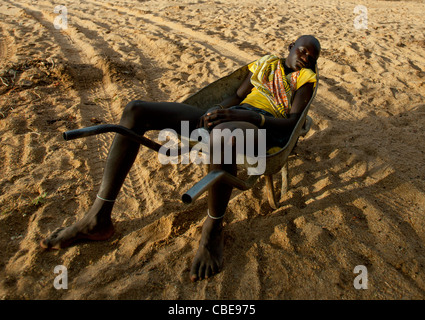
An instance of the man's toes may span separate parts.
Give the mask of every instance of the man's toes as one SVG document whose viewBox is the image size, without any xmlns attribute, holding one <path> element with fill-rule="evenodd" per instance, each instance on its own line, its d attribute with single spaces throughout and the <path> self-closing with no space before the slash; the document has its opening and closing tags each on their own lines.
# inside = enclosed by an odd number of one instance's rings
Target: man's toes
<svg viewBox="0 0 425 320">
<path fill-rule="evenodd" d="M 198 280 L 206 279 L 210 278 L 216 274 L 220 272 L 220 265 L 217 263 L 210 263 L 196 262 L 191 266 L 190 277 L 191 281 L 194 282 Z"/>
<path fill-rule="evenodd" d="M 220 268 L 218 264 L 217 263 L 213 263 L 207 267 L 206 272 L 206 278 L 209 278 L 220 272 Z"/>
<path fill-rule="evenodd" d="M 198 274 L 199 262 L 194 262 L 191 268 L 190 274 L 190 278 L 192 282 L 194 282 L 198 280 Z"/>
<path fill-rule="evenodd" d="M 50 239 L 44 239 L 42 240 L 41 240 L 39 244 L 40 244 L 40 246 L 44 249 L 60 249 L 60 244 L 53 245 L 49 240 Z"/>
<path fill-rule="evenodd" d="M 191 281 L 195 282 L 195 281 L 204 279 L 206 276 L 206 266 L 204 263 L 200 262 L 193 264 L 190 274 L 191 274 L 190 279 L 191 277 Z"/>
<path fill-rule="evenodd" d="M 60 243 L 57 241 L 59 234 L 64 228 L 58 228 L 47 238 L 40 241 L 40 246 L 45 249 L 60 249 Z"/>
<path fill-rule="evenodd" d="M 213 268 L 212 266 L 208 266 L 206 269 L 205 276 L 207 279 L 213 276 L 214 274 Z"/>
<path fill-rule="evenodd" d="M 198 276 L 200 280 L 204 279 L 205 277 L 206 265 L 203 263 L 202 262 L 199 268 L 198 275 Z"/>
<path fill-rule="evenodd" d="M 44 239 L 39 242 L 40 247 L 42 247 L 44 249 L 49 249 L 49 248 L 48 244 L 47 239 Z"/>
</svg>

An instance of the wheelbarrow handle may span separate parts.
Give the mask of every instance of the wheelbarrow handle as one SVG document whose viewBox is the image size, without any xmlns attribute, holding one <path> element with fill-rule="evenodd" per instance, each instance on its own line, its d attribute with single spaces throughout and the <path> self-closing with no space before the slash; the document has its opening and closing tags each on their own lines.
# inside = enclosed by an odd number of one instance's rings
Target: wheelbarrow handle
<svg viewBox="0 0 425 320">
<path fill-rule="evenodd" d="M 104 133 L 111 132 L 118 133 L 127 137 L 134 141 L 143 145 L 153 150 L 158 152 L 161 147 L 161 145 L 149 139 L 139 135 L 135 132 L 125 127 L 120 125 L 108 124 L 102 124 L 104 125 L 99 125 L 78 129 L 67 131 L 63 133 L 63 138 L 67 141 Z"/>
<path fill-rule="evenodd" d="M 199 197 L 206 191 L 210 189 L 212 185 L 216 184 L 217 182 L 221 182 L 230 186 L 235 187 L 240 190 L 247 190 L 252 187 L 259 176 L 257 175 L 251 175 L 248 179 L 244 181 L 233 175 L 229 173 L 222 170 L 212 170 L 185 193 L 182 196 L 182 200 L 185 204 L 189 204 L 195 201 Z"/>
</svg>

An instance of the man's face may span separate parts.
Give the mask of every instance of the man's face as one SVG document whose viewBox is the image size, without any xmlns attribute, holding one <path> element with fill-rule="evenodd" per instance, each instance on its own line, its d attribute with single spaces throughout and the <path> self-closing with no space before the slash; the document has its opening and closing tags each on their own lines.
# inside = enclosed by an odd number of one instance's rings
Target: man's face
<svg viewBox="0 0 425 320">
<path fill-rule="evenodd" d="M 290 49 L 290 52 L 285 62 L 287 66 L 295 71 L 301 70 L 303 68 L 309 68 L 313 70 L 320 53 L 320 49 L 317 44 L 314 40 L 314 38 L 304 37 L 300 37 Z"/>
</svg>

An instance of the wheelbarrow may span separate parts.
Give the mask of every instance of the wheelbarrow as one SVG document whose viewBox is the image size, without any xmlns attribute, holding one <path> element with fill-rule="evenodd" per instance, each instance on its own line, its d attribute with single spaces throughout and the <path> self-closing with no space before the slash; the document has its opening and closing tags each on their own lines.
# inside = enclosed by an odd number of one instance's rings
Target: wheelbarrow
<svg viewBox="0 0 425 320">
<path fill-rule="evenodd" d="M 182 196 L 182 201 L 187 204 L 193 203 L 198 198 L 214 184 L 220 181 L 240 190 L 247 190 L 253 187 L 261 176 L 265 176 L 268 199 L 270 206 L 274 209 L 278 209 L 279 198 L 276 194 L 273 182 L 273 175 L 278 174 L 280 171 L 282 176 L 281 198 L 285 195 L 288 189 L 288 158 L 298 141 L 299 137 L 307 134 L 311 127 L 312 119 L 308 114 L 312 102 L 316 96 L 319 80 L 318 70 L 316 66 L 317 82 L 312 96 L 296 124 L 286 145 L 277 152 L 265 156 L 265 172 L 260 175 L 251 175 L 244 180 L 221 170 L 212 170 L 207 175 L 197 182 L 187 191 Z M 236 91 L 249 73 L 247 64 L 232 73 L 208 85 L 190 97 L 180 102 L 194 106 L 205 111 L 222 101 Z M 162 145 L 143 136 L 139 135 L 133 131 L 123 126 L 112 124 L 103 124 L 64 132 L 63 136 L 65 140 L 71 140 L 110 132 L 114 132 L 125 136 L 136 142 L 141 144 L 159 153 L 159 151 Z M 247 167 L 248 163 L 243 165 Z"/>
</svg>

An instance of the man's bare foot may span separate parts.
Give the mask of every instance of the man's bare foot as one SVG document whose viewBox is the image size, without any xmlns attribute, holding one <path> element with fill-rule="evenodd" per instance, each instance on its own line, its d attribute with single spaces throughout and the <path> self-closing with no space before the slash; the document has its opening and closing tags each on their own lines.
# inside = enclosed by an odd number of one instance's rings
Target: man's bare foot
<svg viewBox="0 0 425 320">
<path fill-rule="evenodd" d="M 223 235 L 222 230 L 223 228 L 221 220 L 214 220 L 208 217 L 203 226 L 201 240 L 191 268 L 190 275 L 192 281 L 195 281 L 210 277 L 219 272 L 222 266 L 223 258 Z"/>
<path fill-rule="evenodd" d="M 93 240 L 97 241 L 110 239 L 114 233 L 114 228 L 110 216 L 112 206 L 108 204 L 101 204 L 95 202 L 91 210 L 79 221 L 69 227 L 56 229 L 49 237 L 40 242 L 40 247 L 47 249 L 59 249 L 67 247 L 80 240 Z"/>
</svg>

